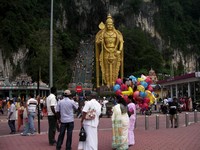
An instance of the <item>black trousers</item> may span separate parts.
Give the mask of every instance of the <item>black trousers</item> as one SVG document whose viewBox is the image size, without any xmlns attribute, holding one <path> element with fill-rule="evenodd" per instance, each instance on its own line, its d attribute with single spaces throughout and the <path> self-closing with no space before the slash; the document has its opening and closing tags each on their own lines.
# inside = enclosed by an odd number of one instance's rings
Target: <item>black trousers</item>
<svg viewBox="0 0 200 150">
<path fill-rule="evenodd" d="M 48 134 L 49 144 L 54 144 L 56 140 L 55 139 L 56 127 L 57 121 L 55 116 L 48 116 L 48 123 L 49 127 Z"/>
<path fill-rule="evenodd" d="M 11 130 L 11 132 L 16 132 L 15 124 L 15 120 L 8 120 L 8 124 Z"/>
<path fill-rule="evenodd" d="M 74 127 L 74 122 L 70 122 L 68 123 L 61 123 L 60 128 L 60 135 L 59 133 L 57 144 L 56 149 L 59 150 L 61 149 L 61 145 L 62 145 L 66 130 L 67 128 L 67 135 L 66 146 L 66 150 L 71 150 L 72 139 L 72 135 Z"/>
</svg>

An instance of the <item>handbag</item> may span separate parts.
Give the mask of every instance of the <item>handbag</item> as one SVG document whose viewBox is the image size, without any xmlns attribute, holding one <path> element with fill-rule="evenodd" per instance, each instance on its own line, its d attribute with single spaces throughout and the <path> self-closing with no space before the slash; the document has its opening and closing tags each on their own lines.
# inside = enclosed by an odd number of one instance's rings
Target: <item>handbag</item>
<svg viewBox="0 0 200 150">
<path fill-rule="evenodd" d="M 87 120 L 91 120 L 95 119 L 96 111 L 93 109 L 89 110 L 86 114 L 85 120 L 86 119 Z"/>
<path fill-rule="evenodd" d="M 83 127 L 80 129 L 79 137 L 79 141 L 86 141 L 86 136 L 87 138 L 85 130 Z"/>
</svg>

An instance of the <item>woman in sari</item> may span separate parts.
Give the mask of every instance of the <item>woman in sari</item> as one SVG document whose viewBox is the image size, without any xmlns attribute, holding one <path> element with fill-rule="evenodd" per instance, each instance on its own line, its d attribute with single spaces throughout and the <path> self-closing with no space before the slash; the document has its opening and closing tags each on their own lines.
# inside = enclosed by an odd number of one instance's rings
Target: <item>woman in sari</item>
<svg viewBox="0 0 200 150">
<path fill-rule="evenodd" d="M 20 131 L 20 127 L 23 126 L 23 115 L 24 109 L 23 102 L 20 102 L 20 106 L 18 108 L 18 122 L 17 120 L 18 124 L 18 128 L 17 131 L 19 132 Z"/>
<path fill-rule="evenodd" d="M 113 135 L 112 140 L 112 148 L 115 150 L 128 150 L 128 136 L 129 118 L 127 112 L 127 105 L 123 98 L 120 96 L 118 96 L 117 99 L 118 103 L 113 107 L 112 122 L 112 131 Z"/>
</svg>

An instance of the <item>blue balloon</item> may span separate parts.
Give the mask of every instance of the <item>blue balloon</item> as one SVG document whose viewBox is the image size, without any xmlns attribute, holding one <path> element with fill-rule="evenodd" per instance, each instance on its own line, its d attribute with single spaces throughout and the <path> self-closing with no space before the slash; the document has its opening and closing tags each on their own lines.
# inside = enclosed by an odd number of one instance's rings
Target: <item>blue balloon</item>
<svg viewBox="0 0 200 150">
<path fill-rule="evenodd" d="M 138 94 L 143 98 L 147 96 L 146 92 L 142 92 L 142 91 Z"/>
<path fill-rule="evenodd" d="M 131 75 L 130 77 L 129 75 L 129 79 L 133 80 L 131 81 L 133 82 L 135 82 L 133 83 L 137 82 L 137 78 L 135 76 Z"/>
<path fill-rule="evenodd" d="M 148 83 L 144 81 L 140 81 L 142 82 L 139 84 L 143 85 L 145 89 L 148 87 Z"/>
<path fill-rule="evenodd" d="M 115 84 L 113 87 L 114 92 L 115 92 L 120 89 L 120 85 L 119 84 Z"/>
</svg>

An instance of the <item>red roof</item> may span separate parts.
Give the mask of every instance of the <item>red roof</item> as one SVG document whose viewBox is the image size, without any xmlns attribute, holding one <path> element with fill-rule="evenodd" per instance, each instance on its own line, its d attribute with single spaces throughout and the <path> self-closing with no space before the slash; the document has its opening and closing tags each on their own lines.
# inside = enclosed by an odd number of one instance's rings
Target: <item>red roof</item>
<svg viewBox="0 0 200 150">
<path fill-rule="evenodd" d="M 180 76 L 176 76 L 165 80 L 161 80 L 156 83 L 158 84 L 162 84 L 163 83 L 175 81 L 180 80 L 187 79 L 195 77 L 195 72 L 187 74 Z"/>
</svg>

